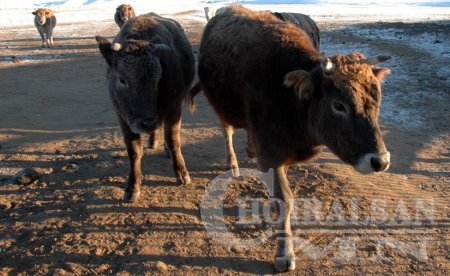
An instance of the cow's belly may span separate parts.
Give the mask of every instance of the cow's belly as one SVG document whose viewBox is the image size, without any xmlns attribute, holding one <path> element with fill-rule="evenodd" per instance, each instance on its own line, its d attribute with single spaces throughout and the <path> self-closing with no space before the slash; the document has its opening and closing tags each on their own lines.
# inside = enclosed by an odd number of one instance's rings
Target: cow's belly
<svg viewBox="0 0 450 276">
<path fill-rule="evenodd" d="M 244 102 L 242 100 L 237 91 L 210 89 L 206 89 L 204 92 L 209 102 L 212 106 L 218 116 L 219 116 L 220 120 L 229 124 L 236 128 L 242 128 L 247 129 L 247 119 Z"/>
</svg>

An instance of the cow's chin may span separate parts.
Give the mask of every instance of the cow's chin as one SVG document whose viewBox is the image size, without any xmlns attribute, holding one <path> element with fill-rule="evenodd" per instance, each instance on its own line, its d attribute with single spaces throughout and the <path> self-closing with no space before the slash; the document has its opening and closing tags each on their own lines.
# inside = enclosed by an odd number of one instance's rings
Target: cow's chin
<svg viewBox="0 0 450 276">
<path fill-rule="evenodd" d="M 365 174 L 367 174 L 377 172 L 383 172 L 388 170 L 390 166 L 390 153 L 388 152 L 384 152 L 382 153 L 371 153 L 363 155 L 353 167 L 359 172 Z"/>
</svg>

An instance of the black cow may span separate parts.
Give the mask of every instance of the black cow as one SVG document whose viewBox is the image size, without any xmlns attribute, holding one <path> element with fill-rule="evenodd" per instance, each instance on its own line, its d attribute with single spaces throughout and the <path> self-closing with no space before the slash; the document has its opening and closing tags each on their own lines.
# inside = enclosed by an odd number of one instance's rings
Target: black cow
<svg viewBox="0 0 450 276">
<path fill-rule="evenodd" d="M 169 151 L 173 160 L 173 167 L 179 182 L 187 184 L 191 182 L 181 151 L 180 138 L 181 116 L 181 104 L 191 85 L 194 75 L 194 58 L 190 44 L 180 24 L 174 20 L 162 17 L 154 13 L 150 13 L 129 19 L 122 27 L 112 43 L 105 38 L 96 36 L 100 51 L 108 65 L 108 85 L 110 96 L 114 105 L 127 149 L 130 162 L 129 178 L 124 199 L 128 201 L 136 201 L 140 195 L 141 177 L 141 160 L 143 153 L 141 134 L 145 133 L 150 134 L 155 132 L 163 123 L 166 147 Z"/>
<path fill-rule="evenodd" d="M 278 18 L 284 21 L 290 22 L 292 23 L 301 29 L 306 32 L 311 39 L 315 48 L 320 51 L 320 32 L 318 27 L 312 18 L 307 15 L 299 13 L 279 12 L 272 13 Z"/>
</svg>

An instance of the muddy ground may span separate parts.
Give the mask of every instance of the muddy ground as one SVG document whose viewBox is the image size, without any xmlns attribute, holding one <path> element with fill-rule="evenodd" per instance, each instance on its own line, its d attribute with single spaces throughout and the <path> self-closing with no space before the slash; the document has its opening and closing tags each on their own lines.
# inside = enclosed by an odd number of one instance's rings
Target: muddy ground
<svg viewBox="0 0 450 276">
<path fill-rule="evenodd" d="M 120 132 L 106 90 L 106 65 L 98 52 L 94 36 L 100 34 L 112 38 L 118 30 L 111 20 L 92 23 L 59 24 L 55 30 L 55 47 L 42 49 L 34 26 L 1 28 L 0 38 L 0 274 L 58 275 L 115 274 L 271 274 L 275 242 L 271 237 L 255 248 L 247 248 L 244 242 L 223 244 L 206 226 L 199 210 L 206 190 L 213 179 L 227 170 L 224 145 L 217 119 L 203 96 L 197 98 L 196 113 L 184 112 L 182 135 L 184 156 L 193 181 L 185 186 L 177 185 L 168 159 L 161 148 L 153 152 L 147 149 L 143 161 L 144 180 L 140 201 L 132 204 L 122 202 L 128 167 L 128 160 Z M 315 161 L 290 168 L 289 177 L 299 203 L 298 221 L 295 233 L 297 241 L 297 273 L 326 275 L 371 274 L 412 274 L 448 275 L 450 271 L 450 127 L 449 27 L 449 21 L 413 23 L 374 23 L 330 24 L 318 18 L 322 36 L 322 51 L 328 54 L 360 51 L 366 54 L 390 54 L 393 58 L 385 64 L 393 70 L 384 83 L 383 111 L 380 120 L 386 143 L 392 154 L 392 167 L 388 173 L 361 176 L 326 150 Z M 224 195 L 225 227 L 239 242 L 262 236 L 271 228 L 267 223 L 239 224 L 239 199 L 261 198 L 267 202 L 267 191 L 258 179 L 242 177 L 233 181 Z M 204 21 L 187 20 L 183 13 L 176 16 L 184 27 L 196 53 Z M 245 156 L 245 133 L 237 131 L 235 145 L 241 167 L 255 169 L 256 163 Z M 40 179 L 30 184 L 11 184 L 11 176 L 24 168 L 34 168 L 40 175 Z M 304 211 L 306 202 L 320 202 L 318 210 L 320 222 L 306 225 Z"/>
</svg>

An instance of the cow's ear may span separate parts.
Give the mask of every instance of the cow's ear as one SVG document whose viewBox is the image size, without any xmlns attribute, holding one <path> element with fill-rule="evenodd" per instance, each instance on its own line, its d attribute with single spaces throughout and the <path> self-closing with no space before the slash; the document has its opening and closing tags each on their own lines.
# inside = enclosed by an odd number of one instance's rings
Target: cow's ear
<svg viewBox="0 0 450 276">
<path fill-rule="evenodd" d="M 381 82 L 383 80 L 385 76 L 391 73 L 390 69 L 382 67 L 373 67 L 372 69 L 373 73 L 377 79 Z"/>
<path fill-rule="evenodd" d="M 153 46 L 156 52 L 156 53 L 160 58 L 166 55 L 171 54 L 173 53 L 172 49 L 166 44 L 161 43 L 159 44 L 154 44 Z"/>
<path fill-rule="evenodd" d="M 112 60 L 113 50 L 111 46 L 111 42 L 107 39 L 103 37 L 99 36 L 95 36 L 95 38 L 98 44 L 100 52 L 101 52 L 102 56 L 103 56 L 110 67 L 112 66 Z"/>
<path fill-rule="evenodd" d="M 35 11 L 33 11 L 32 14 L 35 15 L 38 13 Z"/>
<path fill-rule="evenodd" d="M 286 74 L 284 82 L 284 85 L 288 87 L 294 87 L 295 90 L 299 98 L 308 100 L 308 99 L 312 98 L 314 89 L 311 75 L 307 72 L 302 70 L 295 70 L 297 71 L 292 71 Z"/>
</svg>

